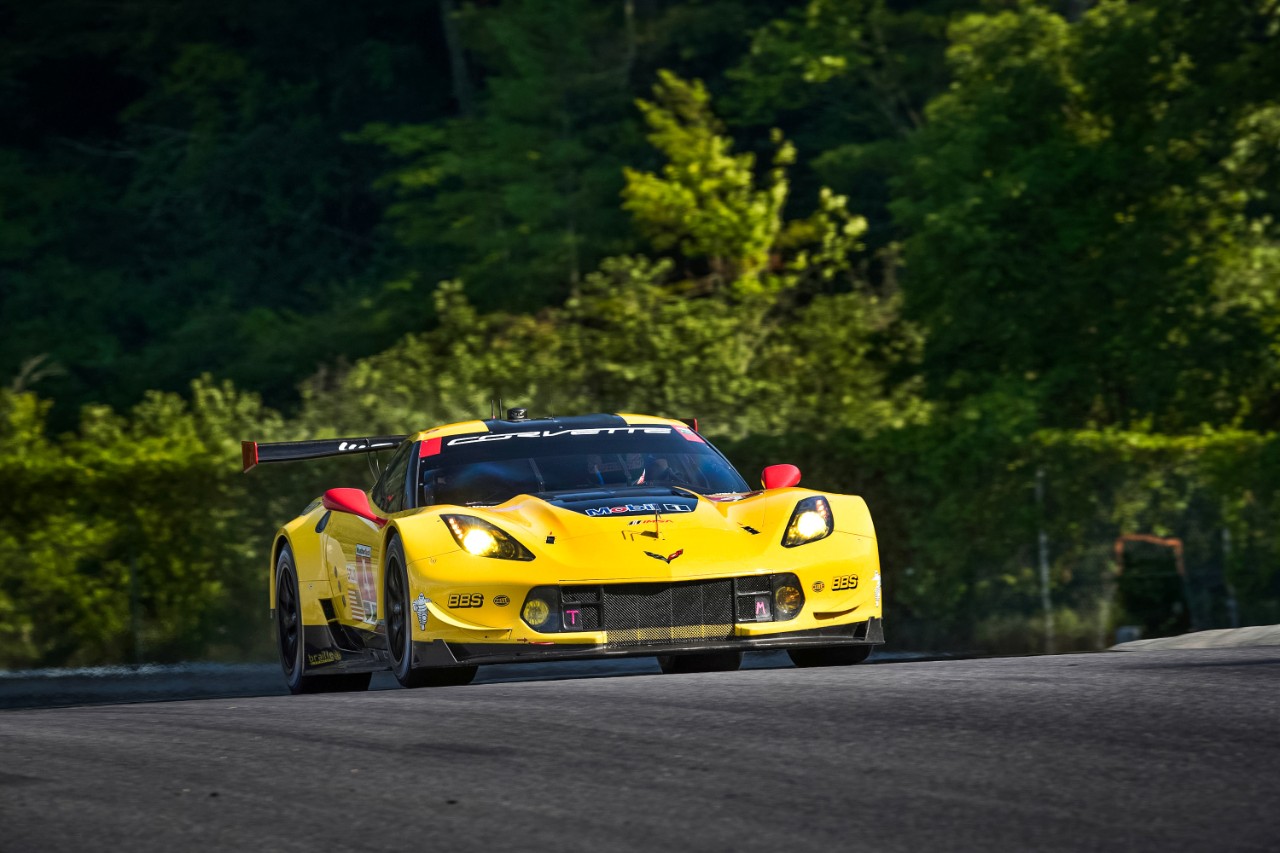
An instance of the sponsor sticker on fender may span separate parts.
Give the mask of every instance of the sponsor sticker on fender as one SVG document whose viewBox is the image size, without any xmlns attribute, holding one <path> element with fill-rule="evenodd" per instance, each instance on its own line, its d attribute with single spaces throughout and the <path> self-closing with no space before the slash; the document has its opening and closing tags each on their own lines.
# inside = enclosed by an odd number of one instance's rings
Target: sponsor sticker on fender
<svg viewBox="0 0 1280 853">
<path fill-rule="evenodd" d="M 412 608 L 418 619 L 420 630 L 425 630 L 428 619 L 428 606 L 429 601 L 422 592 L 413 603 Z"/>
</svg>

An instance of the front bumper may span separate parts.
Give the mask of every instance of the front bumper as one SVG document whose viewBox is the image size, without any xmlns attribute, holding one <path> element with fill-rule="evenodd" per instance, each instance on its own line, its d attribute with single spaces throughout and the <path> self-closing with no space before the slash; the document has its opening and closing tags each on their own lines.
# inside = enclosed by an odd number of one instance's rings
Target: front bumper
<svg viewBox="0 0 1280 853">
<path fill-rule="evenodd" d="M 598 659 L 679 654 L 884 644 L 882 619 L 872 618 L 865 621 L 827 627 L 751 637 L 739 637 L 723 640 L 682 643 L 658 642 L 630 645 L 557 643 L 478 643 L 435 641 L 414 641 L 414 667 L 430 667 Z"/>
</svg>

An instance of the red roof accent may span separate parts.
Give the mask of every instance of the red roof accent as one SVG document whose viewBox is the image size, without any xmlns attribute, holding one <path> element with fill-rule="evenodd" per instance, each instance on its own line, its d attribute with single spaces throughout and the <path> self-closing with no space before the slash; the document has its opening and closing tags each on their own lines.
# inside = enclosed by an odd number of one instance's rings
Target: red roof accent
<svg viewBox="0 0 1280 853">
<path fill-rule="evenodd" d="M 422 459 L 430 456 L 439 455 L 441 451 L 441 437 L 435 437 L 421 441 L 419 454 Z"/>
<path fill-rule="evenodd" d="M 679 435 L 687 440 L 687 441 L 706 444 L 705 440 L 700 437 L 694 430 L 683 427 L 677 427 L 676 430 Z"/>
</svg>

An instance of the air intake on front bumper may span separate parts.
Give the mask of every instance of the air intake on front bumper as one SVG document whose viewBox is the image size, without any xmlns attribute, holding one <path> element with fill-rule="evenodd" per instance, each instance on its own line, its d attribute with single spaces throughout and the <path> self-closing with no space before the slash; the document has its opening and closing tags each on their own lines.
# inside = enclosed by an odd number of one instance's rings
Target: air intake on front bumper
<svg viewBox="0 0 1280 853">
<path fill-rule="evenodd" d="M 540 611 L 538 623 L 528 623 L 541 633 L 606 631 L 608 645 L 629 646 L 660 642 L 721 641 L 734 637 L 734 624 L 780 621 L 794 617 L 794 613 L 783 615 L 774 607 L 774 598 L 780 584 L 795 580 L 795 576 L 789 573 L 713 580 L 543 587 L 532 590 L 526 602 L 537 597 L 551 610 L 544 621 Z"/>
</svg>

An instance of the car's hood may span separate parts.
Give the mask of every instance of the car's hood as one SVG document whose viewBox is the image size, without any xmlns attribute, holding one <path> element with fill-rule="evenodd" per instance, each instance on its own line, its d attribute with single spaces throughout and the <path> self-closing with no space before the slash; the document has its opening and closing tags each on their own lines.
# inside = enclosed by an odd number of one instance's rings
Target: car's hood
<svg viewBox="0 0 1280 853">
<path fill-rule="evenodd" d="M 792 499 L 783 516 L 780 510 L 770 512 L 773 502 L 761 495 L 737 500 L 714 500 L 677 489 L 659 488 L 574 493 L 545 499 L 523 495 L 487 511 L 486 515 L 518 536 L 539 558 L 545 556 L 560 566 L 560 581 L 668 580 L 748 573 L 770 567 L 764 554 L 781 539 L 780 531 L 795 504 Z"/>
<path fill-rule="evenodd" d="M 707 497 L 678 489 L 661 488 L 552 495 L 550 500 L 523 494 L 495 507 L 435 506 L 396 518 L 409 562 L 433 560 L 461 549 L 439 517 L 446 514 L 466 514 L 487 520 L 516 537 L 533 555 L 548 576 L 562 582 L 683 580 L 767 572 L 799 567 L 832 547 L 848 547 L 843 535 L 853 534 L 874 547 L 874 531 L 863 499 L 790 487 L 743 495 Z M 833 503 L 836 535 L 826 544 L 792 550 L 781 545 L 784 530 L 799 501 L 820 493 Z M 484 561 L 486 570 L 513 569 L 506 561 Z"/>
</svg>

